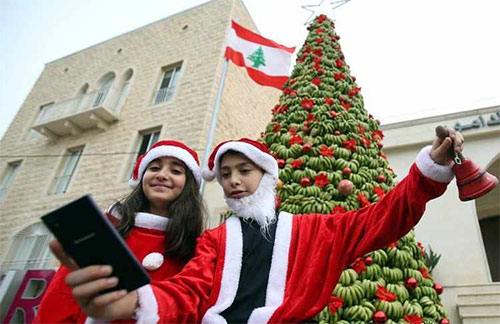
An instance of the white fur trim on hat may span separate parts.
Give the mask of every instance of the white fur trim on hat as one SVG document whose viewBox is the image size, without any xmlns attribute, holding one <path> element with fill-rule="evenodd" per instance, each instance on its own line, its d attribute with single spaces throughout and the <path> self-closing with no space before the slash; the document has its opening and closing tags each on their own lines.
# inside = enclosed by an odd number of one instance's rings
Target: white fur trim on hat
<svg viewBox="0 0 500 324">
<path fill-rule="evenodd" d="M 451 182 L 454 176 L 451 166 L 443 165 L 438 164 L 431 159 L 430 154 L 431 150 L 431 146 L 427 146 L 422 149 L 418 154 L 416 158 L 416 165 L 423 175 L 437 182 L 443 183 L 447 183 Z"/>
<path fill-rule="evenodd" d="M 232 141 L 224 144 L 219 148 L 214 159 L 214 171 L 218 181 L 221 181 L 219 160 L 221 156 L 229 150 L 233 150 L 241 153 L 257 165 L 276 179 L 279 177 L 278 170 L 278 166 L 277 162 L 273 156 L 260 150 L 260 149 L 251 144 L 239 141 Z"/>
<path fill-rule="evenodd" d="M 201 182 L 201 173 L 200 168 L 198 164 L 192 155 L 184 149 L 179 147 L 173 146 L 164 146 L 159 146 L 152 149 L 144 156 L 140 163 L 137 179 L 130 179 L 128 183 L 131 188 L 135 188 L 139 183 L 145 170 L 149 163 L 158 158 L 167 156 L 174 157 L 180 160 L 189 168 L 199 186 Z"/>
</svg>

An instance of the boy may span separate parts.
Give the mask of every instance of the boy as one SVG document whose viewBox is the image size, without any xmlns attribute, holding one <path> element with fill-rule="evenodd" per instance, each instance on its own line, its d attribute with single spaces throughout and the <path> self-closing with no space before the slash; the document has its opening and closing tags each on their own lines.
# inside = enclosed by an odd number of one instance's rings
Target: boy
<svg viewBox="0 0 500 324">
<path fill-rule="evenodd" d="M 462 152 L 462 134 L 450 131 L 450 136 L 443 140 L 435 138 L 432 147 L 424 148 L 418 155 L 407 176 L 377 203 L 355 211 L 331 215 L 293 215 L 283 212 L 276 214 L 275 205 L 278 164 L 263 144 L 247 139 L 223 142 L 214 149 L 209 162 L 209 172 L 204 172 L 204 178 L 216 178 L 223 188 L 226 201 L 235 214 L 219 227 L 205 232 L 198 242 L 196 255 L 176 277 L 140 288 L 136 293 L 116 292 L 98 296 L 98 292 L 112 286 L 106 277 L 111 273 L 109 267 L 93 266 L 75 271 L 67 277 L 67 284 L 74 287 L 73 294 L 88 315 L 110 319 L 130 319 L 133 315 L 139 322 L 190 323 L 237 323 L 300 322 L 310 319 L 324 307 L 343 269 L 358 257 L 396 241 L 417 224 L 425 209 L 426 202 L 441 195 L 453 177 L 448 149 L 453 145 L 456 152 Z M 68 264 L 70 260 L 57 244 L 52 243 L 53 251 L 63 263 Z"/>
</svg>

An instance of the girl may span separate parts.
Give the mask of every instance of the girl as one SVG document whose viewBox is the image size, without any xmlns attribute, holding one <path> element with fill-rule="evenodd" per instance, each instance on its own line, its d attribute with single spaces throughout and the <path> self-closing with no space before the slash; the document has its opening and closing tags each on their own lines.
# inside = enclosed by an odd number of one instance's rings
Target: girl
<svg viewBox="0 0 500 324">
<path fill-rule="evenodd" d="M 151 147 L 151 149 L 137 159 L 132 178 L 128 182 L 133 191 L 121 201 L 114 204 L 106 215 L 115 226 L 139 261 L 148 272 L 153 281 L 163 280 L 177 274 L 193 256 L 197 237 L 202 233 L 204 216 L 204 207 L 199 191 L 201 176 L 197 153 L 182 143 L 174 141 L 160 141 Z M 70 272 L 68 268 L 61 266 L 51 283 L 40 305 L 34 323 L 78 323 L 93 321 L 85 315 L 72 296 L 71 290 L 65 283 L 65 277 Z"/>
</svg>

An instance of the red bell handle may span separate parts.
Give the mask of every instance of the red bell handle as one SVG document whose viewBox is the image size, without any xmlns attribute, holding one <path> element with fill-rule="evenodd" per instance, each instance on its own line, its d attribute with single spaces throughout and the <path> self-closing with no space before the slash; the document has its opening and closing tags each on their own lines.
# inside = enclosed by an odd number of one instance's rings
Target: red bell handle
<svg viewBox="0 0 500 324">
<path fill-rule="evenodd" d="M 461 152 L 455 152 L 454 149 L 454 142 L 452 139 L 452 144 L 449 149 L 449 155 L 452 157 L 455 164 L 462 164 L 462 163 L 465 159 Z M 449 130 L 445 127 L 444 127 L 440 125 L 435 128 L 436 136 L 443 140 L 447 137 L 449 136 Z"/>
</svg>

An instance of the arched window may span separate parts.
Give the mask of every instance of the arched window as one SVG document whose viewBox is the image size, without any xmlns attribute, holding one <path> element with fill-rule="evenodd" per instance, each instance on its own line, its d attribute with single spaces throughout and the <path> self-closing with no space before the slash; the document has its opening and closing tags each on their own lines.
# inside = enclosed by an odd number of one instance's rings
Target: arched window
<svg viewBox="0 0 500 324">
<path fill-rule="evenodd" d="M 500 200 L 497 198 L 500 197 L 500 188 L 498 185 L 494 190 L 476 200 L 476 209 L 481 231 L 483 241 L 491 275 L 492 281 L 496 282 L 500 282 Z M 500 156 L 497 156 L 493 163 L 485 170 L 500 179 Z"/>
<path fill-rule="evenodd" d="M 88 83 L 85 83 L 79 90 L 75 99 L 74 106 L 74 112 L 78 112 L 80 109 L 81 108 L 83 99 L 88 90 L 89 86 Z"/>
<path fill-rule="evenodd" d="M 102 105 L 106 99 L 107 96 L 113 84 L 115 77 L 115 73 L 113 72 L 108 72 L 108 73 L 104 75 L 98 83 L 98 90 L 95 97 L 93 105 L 93 107 L 96 107 Z"/>
<path fill-rule="evenodd" d="M 122 78 L 122 80 L 117 100 L 113 110 L 114 112 L 118 112 L 124 104 L 129 91 L 132 75 L 133 77 L 133 71 L 132 69 L 128 69 L 124 74 Z"/>
<path fill-rule="evenodd" d="M 1 265 L 1 272 L 3 273 L 8 270 L 15 269 L 15 270 L 38 269 L 48 268 L 52 267 L 53 259 L 48 247 L 48 243 L 52 236 L 45 226 L 41 222 L 37 222 L 26 227 L 20 231 L 13 237 L 12 242 L 4 260 Z"/>
</svg>

